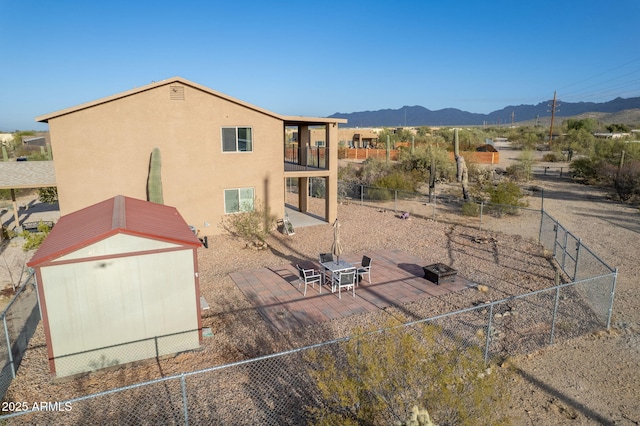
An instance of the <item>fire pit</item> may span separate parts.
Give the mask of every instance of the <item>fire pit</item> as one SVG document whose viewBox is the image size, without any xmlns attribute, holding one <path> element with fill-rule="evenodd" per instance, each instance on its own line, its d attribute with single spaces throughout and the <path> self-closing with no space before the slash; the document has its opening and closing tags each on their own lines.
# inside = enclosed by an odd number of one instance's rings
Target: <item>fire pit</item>
<svg viewBox="0 0 640 426">
<path fill-rule="evenodd" d="M 457 273 L 458 271 L 444 264 L 440 263 L 429 265 L 423 267 L 424 273 L 424 278 L 438 285 L 441 283 L 455 281 Z"/>
</svg>

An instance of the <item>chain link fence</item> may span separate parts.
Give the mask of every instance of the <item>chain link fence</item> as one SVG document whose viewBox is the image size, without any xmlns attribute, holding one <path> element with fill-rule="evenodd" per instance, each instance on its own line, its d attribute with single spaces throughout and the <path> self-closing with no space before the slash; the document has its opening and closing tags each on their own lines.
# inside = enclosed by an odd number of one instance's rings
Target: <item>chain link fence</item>
<svg viewBox="0 0 640 426">
<path fill-rule="evenodd" d="M 0 395 L 4 395 L 15 376 L 18 368 L 26 351 L 29 342 L 41 318 L 38 302 L 35 275 L 31 271 L 14 296 L 10 303 L 0 315 L 2 322 L 0 333 L 0 359 L 3 365 L 0 375 Z"/>
<path fill-rule="evenodd" d="M 310 371 L 310 359 L 329 358 L 347 368 L 346 357 L 347 345 L 357 339 L 379 339 L 378 333 L 389 331 L 385 329 L 371 333 L 340 339 L 289 351 L 194 372 L 177 375 L 70 400 L 51 403 L 46 407 L 25 405 L 22 411 L 0 417 L 7 424 L 231 424 L 299 425 L 311 422 L 309 407 L 329 407 L 337 403 L 324 398 Z M 416 326 L 425 325 L 435 330 L 432 351 L 449 351 L 455 348 L 462 353 L 477 353 L 478 367 L 499 361 L 514 354 L 532 352 L 553 343 L 596 331 L 605 327 L 608 320 L 607 311 L 598 308 L 611 298 L 615 277 L 615 273 L 570 283 L 401 325 L 403 332 L 411 332 Z M 594 305 L 591 294 L 601 294 L 604 300 Z M 389 411 L 398 408 L 389 406 Z"/>
</svg>

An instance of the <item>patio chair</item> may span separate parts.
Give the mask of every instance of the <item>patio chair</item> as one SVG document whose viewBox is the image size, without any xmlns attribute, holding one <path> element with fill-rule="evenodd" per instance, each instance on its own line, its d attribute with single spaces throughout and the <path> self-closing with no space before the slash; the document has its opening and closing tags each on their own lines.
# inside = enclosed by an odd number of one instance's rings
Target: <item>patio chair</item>
<svg viewBox="0 0 640 426">
<path fill-rule="evenodd" d="M 371 258 L 367 256 L 363 256 L 362 261 L 360 262 L 356 262 L 353 264 L 361 266 L 357 267 L 356 273 L 364 278 L 364 275 L 367 275 L 368 281 L 371 285 L 371 275 L 370 277 L 372 260 Z"/>
<path fill-rule="evenodd" d="M 355 282 L 356 270 L 352 268 L 351 270 L 339 272 L 337 283 L 338 290 L 339 294 L 339 299 L 341 299 L 341 289 L 343 288 L 352 290 L 352 296 L 355 297 Z"/>
<path fill-rule="evenodd" d="M 296 266 L 299 271 L 299 282 L 298 289 L 304 282 L 304 296 L 306 296 L 307 287 L 310 283 L 315 289 L 315 283 L 319 283 L 319 293 L 321 293 L 322 285 L 322 276 L 313 269 L 304 269 L 299 265 Z"/>
<path fill-rule="evenodd" d="M 325 277 L 325 281 L 326 283 L 327 279 L 331 280 L 332 278 L 330 275 L 330 271 L 323 267 L 322 263 L 328 262 L 332 262 L 333 260 L 333 254 L 331 253 L 321 253 L 319 256 L 319 261 L 321 265 L 320 267 L 321 269 L 321 274 Z"/>
</svg>

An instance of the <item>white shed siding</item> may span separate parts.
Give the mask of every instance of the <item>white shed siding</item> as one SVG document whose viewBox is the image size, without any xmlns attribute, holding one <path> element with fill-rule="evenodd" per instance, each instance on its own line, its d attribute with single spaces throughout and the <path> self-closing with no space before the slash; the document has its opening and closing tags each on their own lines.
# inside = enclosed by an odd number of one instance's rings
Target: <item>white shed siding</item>
<svg viewBox="0 0 640 426">
<path fill-rule="evenodd" d="M 71 260 L 108 255 L 114 255 L 151 250 L 156 250 L 177 247 L 179 245 L 166 242 L 119 233 L 82 248 L 80 248 L 64 256 L 59 257 L 56 261 Z"/>
<path fill-rule="evenodd" d="M 198 324 L 194 278 L 193 250 L 180 250 L 176 251 L 113 258 L 97 261 L 89 261 L 45 267 L 41 269 L 54 358 L 58 377 L 199 347 Z M 194 331 L 160 339 L 123 345 L 124 343 L 182 332 L 186 330 Z M 112 248 L 118 245 L 106 244 Z"/>
</svg>

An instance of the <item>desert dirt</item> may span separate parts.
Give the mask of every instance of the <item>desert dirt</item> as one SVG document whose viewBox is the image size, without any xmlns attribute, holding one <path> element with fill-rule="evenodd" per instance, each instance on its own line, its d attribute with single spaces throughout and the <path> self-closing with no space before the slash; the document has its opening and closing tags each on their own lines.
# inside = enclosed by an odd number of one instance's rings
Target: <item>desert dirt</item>
<svg viewBox="0 0 640 426">
<path fill-rule="evenodd" d="M 583 336 L 550 346 L 530 354 L 515 356 L 510 361 L 516 373 L 514 382 L 510 384 L 511 398 L 507 411 L 514 424 L 533 425 L 596 425 L 601 424 L 640 425 L 640 332 L 638 244 L 640 240 L 640 214 L 637 208 L 612 201 L 605 189 L 576 184 L 565 178 L 539 176 L 530 184 L 544 188 L 544 209 L 578 237 L 608 264 L 619 269 L 611 329 Z M 331 233 L 323 225 L 319 231 L 300 229 L 294 237 L 277 236 L 270 242 L 272 250 L 247 254 L 243 244 L 228 237 L 213 237 L 209 244 L 217 250 L 202 251 L 199 256 L 202 291 L 212 308 L 205 314 L 204 326 L 212 328 L 215 337 L 193 357 L 183 357 L 128 369 L 125 376 L 122 370 L 93 374 L 70 386 L 68 381 L 53 381 L 48 374 L 43 329 L 39 324 L 18 374 L 6 395 L 14 400 L 58 400 L 164 376 L 287 349 L 292 342 L 303 343 L 314 333 L 301 329 L 287 336 L 275 336 L 228 277 L 230 272 L 314 256 L 331 245 Z M 382 225 L 374 237 L 370 231 L 348 231 L 349 220 L 344 226 L 345 235 L 352 241 L 350 249 L 357 253 L 378 247 L 412 246 L 417 227 L 424 219 L 413 218 L 409 221 L 397 221 L 394 215 L 368 208 L 340 205 L 338 214 L 346 216 L 354 213 L 353 225 L 362 216 L 372 223 L 379 221 Z M 522 216 L 484 222 L 483 229 L 508 247 L 520 241 L 507 235 L 523 233 L 529 239 L 538 225 Z M 16 268 L 26 258 L 17 239 L 5 245 L 0 266 L 0 278 L 5 286 L 15 280 Z M 430 222 L 431 235 L 423 235 L 423 240 L 437 246 L 446 242 L 434 231 L 451 232 L 452 226 Z M 328 336 L 344 335 L 348 326 L 337 322 L 318 327 L 313 330 Z M 31 214 L 33 219 L 57 219 L 55 211 L 21 210 L 21 214 Z M 501 166 L 514 161 L 518 154 L 503 148 L 501 152 Z M 420 254 L 434 251 L 434 256 L 446 253 L 446 248 L 414 247 Z M 457 226 L 458 235 L 477 234 L 477 226 L 471 222 L 469 228 Z M 530 208 L 539 208 L 540 197 L 530 198 Z M 552 285 L 553 276 L 545 277 L 545 286 Z M 11 277 L 5 265 L 12 265 L 14 273 Z M 206 365 L 196 362 L 195 358 L 206 358 Z M 6 212 L 2 219 L 6 222 L 10 216 Z M 452 304 L 452 300 L 442 300 L 443 304 Z"/>
</svg>

